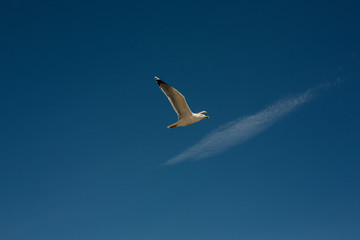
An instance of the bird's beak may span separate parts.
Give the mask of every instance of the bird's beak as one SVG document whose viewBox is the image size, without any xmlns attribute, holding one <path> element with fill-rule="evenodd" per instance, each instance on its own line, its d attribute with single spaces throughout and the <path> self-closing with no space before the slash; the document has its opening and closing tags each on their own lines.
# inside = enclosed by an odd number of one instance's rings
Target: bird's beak
<svg viewBox="0 0 360 240">
<path fill-rule="evenodd" d="M 205 116 L 205 118 L 209 119 L 209 116 Z"/>
</svg>

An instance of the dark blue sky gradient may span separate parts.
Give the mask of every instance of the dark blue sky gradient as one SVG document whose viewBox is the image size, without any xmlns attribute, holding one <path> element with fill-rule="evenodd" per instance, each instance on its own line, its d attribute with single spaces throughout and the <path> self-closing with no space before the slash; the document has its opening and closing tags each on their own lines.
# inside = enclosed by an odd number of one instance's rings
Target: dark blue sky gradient
<svg viewBox="0 0 360 240">
<path fill-rule="evenodd" d="M 281 240 L 360 240 L 360 156 L 359 152 L 360 120 L 359 95 L 360 89 L 360 4 L 356 1 L 116 1 L 13 1 L 0 2 L 0 110 L 0 239 L 9 240 L 103 239 L 150 240 L 230 240 L 235 239 L 258 240 L 272 239 Z M 238 118 L 256 113 L 278 100 L 340 78 L 341 83 L 321 92 L 319 96 L 259 135 L 221 154 L 199 161 L 189 161 L 168 167 L 161 164 L 194 144 L 211 131 L 221 125 Z M 194 113 L 206 109 L 210 118 L 184 128 L 166 129 L 168 125 L 176 121 L 176 114 L 154 81 L 155 75 L 182 91 Z"/>
</svg>

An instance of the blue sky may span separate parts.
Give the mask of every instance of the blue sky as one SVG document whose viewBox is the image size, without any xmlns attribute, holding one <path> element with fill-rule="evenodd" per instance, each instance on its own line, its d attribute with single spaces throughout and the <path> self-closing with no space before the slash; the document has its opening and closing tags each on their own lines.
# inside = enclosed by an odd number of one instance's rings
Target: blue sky
<svg viewBox="0 0 360 240">
<path fill-rule="evenodd" d="M 251 240 L 286 239 L 303 240 L 360 239 L 360 156 L 359 152 L 360 118 L 359 98 L 360 58 L 359 3 L 355 1 L 168 1 L 14 1 L 1 1 L 0 8 L 0 110 L 0 239 L 13 240 L 34 239 L 38 240 L 61 239 L 193 240 L 238 239 Z M 192 155 L 186 160 L 170 166 L 164 164 L 225 126 L 262 113 L 269 107 L 295 99 L 308 91 L 327 84 L 332 85 L 318 91 L 315 96 L 265 126 L 263 130 L 220 151 L 198 159 Z M 210 118 L 187 127 L 167 129 L 178 118 L 154 80 L 155 75 L 184 93 L 193 112 L 206 110 Z"/>
</svg>

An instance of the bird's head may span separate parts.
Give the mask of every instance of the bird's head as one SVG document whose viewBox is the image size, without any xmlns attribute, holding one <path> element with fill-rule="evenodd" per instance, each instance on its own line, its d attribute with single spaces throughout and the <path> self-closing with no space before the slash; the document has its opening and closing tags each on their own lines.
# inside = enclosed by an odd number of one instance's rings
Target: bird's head
<svg viewBox="0 0 360 240">
<path fill-rule="evenodd" d="M 205 118 L 209 118 L 209 116 L 207 116 L 203 113 L 208 113 L 206 111 L 202 111 L 198 113 L 201 117 Z"/>
</svg>

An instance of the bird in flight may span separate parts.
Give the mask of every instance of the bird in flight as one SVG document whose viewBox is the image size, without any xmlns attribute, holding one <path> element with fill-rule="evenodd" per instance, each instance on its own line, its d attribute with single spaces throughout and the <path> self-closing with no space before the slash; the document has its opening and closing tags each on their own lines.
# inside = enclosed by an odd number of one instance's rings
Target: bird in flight
<svg viewBox="0 0 360 240">
<path fill-rule="evenodd" d="M 201 120 L 205 118 L 209 118 L 210 117 L 203 114 L 207 112 L 206 111 L 202 111 L 198 113 L 193 113 L 190 109 L 183 95 L 174 88 L 169 85 L 161 80 L 157 77 L 155 77 L 155 79 L 160 88 L 167 97 L 178 116 L 178 121 L 175 123 L 168 126 L 167 128 L 172 128 L 180 126 L 186 126 L 192 124 Z"/>
</svg>

